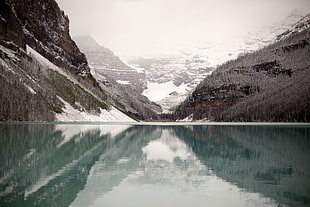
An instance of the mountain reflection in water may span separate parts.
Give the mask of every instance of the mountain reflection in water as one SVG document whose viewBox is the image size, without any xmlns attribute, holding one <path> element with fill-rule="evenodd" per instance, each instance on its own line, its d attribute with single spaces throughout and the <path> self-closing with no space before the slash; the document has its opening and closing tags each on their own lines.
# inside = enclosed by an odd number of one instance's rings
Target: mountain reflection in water
<svg viewBox="0 0 310 207">
<path fill-rule="evenodd" d="M 153 126 L 70 124 L 0 124 L 0 206 L 73 206 L 207 206 L 310 206 L 310 178 L 309 174 L 310 148 L 310 127 L 304 126 L 194 126 Z"/>
</svg>

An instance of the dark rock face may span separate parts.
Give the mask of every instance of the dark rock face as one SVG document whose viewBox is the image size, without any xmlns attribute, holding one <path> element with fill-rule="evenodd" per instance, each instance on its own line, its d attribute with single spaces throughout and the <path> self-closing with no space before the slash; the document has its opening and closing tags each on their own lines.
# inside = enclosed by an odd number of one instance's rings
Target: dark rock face
<svg viewBox="0 0 310 207">
<path fill-rule="evenodd" d="M 206 117 L 210 118 L 211 117 L 216 117 L 216 115 L 220 113 L 225 109 L 229 107 L 238 102 L 238 100 L 251 94 L 256 92 L 252 86 L 246 86 L 240 87 L 236 84 L 231 84 L 229 85 L 223 85 L 219 87 L 205 86 L 199 89 L 195 90 L 189 98 L 187 102 L 187 106 L 185 110 L 189 112 L 189 114 L 193 114 L 193 119 L 196 120 L 202 119 Z M 176 112 L 178 117 L 182 113 L 179 108 Z"/>
<path fill-rule="evenodd" d="M 71 38 L 69 32 L 69 19 L 59 7 L 54 0 L 10 0 L 9 3 L 15 12 L 22 25 L 23 31 L 25 35 L 25 43 L 32 47 L 41 54 L 58 66 L 65 68 L 74 74 L 87 78 L 94 84 L 94 80 L 91 75 L 90 72 L 85 55 L 81 53 L 79 49 Z"/>
<path fill-rule="evenodd" d="M 25 49 L 25 39 L 20 20 L 17 18 L 16 14 L 12 8 L 6 1 L 2 0 L 0 3 L 0 41 L 7 46 L 9 41 L 13 41 L 17 46 L 22 48 Z M 16 49 L 14 48 L 9 48 L 12 49 Z"/>
<path fill-rule="evenodd" d="M 309 46 L 309 42 L 306 40 L 301 40 L 297 42 L 297 43 L 286 46 L 282 48 L 283 52 L 291 52 L 295 50 L 302 49 L 308 46 Z"/>
<path fill-rule="evenodd" d="M 270 76 L 274 76 L 274 77 L 282 74 L 283 75 L 288 75 L 290 78 L 292 74 L 292 70 L 290 69 L 283 69 L 283 67 L 279 64 L 280 63 L 276 61 L 272 61 L 270 62 L 265 62 L 255 65 L 252 67 L 256 72 L 260 72 L 265 73 L 265 74 Z"/>
</svg>

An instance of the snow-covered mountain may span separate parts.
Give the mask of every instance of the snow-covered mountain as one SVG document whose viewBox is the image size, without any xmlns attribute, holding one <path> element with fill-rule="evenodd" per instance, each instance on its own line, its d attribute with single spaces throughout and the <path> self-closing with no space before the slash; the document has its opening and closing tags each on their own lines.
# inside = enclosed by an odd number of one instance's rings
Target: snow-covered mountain
<svg viewBox="0 0 310 207">
<path fill-rule="evenodd" d="M 239 56 L 256 50 L 274 42 L 277 38 L 277 36 L 285 32 L 306 15 L 294 9 L 291 14 L 286 17 L 283 21 L 266 26 L 258 30 L 249 32 L 245 35 L 235 39 L 233 42 L 211 43 L 190 48 L 174 49 L 164 53 L 159 53 L 145 57 L 126 57 L 126 60 L 129 64 L 139 68 L 144 68 L 147 82 L 147 87 L 143 92 L 143 94 L 153 101 L 161 105 L 166 112 L 171 111 L 171 108 L 175 106 L 186 98 L 201 81 L 212 72 L 215 67 L 229 60 L 235 59 Z M 302 20 L 307 22 L 307 19 Z"/>
<path fill-rule="evenodd" d="M 161 105 L 165 112 L 170 112 L 171 107 L 175 106 L 186 98 L 186 97 L 205 77 L 211 73 L 212 69 L 209 65 L 208 61 L 204 57 L 180 51 L 176 51 L 175 53 L 165 54 L 161 56 L 147 57 L 137 57 L 128 59 L 129 64 L 139 68 L 145 69 L 145 73 L 147 84 L 147 88 L 141 93 L 151 100 Z"/>
</svg>

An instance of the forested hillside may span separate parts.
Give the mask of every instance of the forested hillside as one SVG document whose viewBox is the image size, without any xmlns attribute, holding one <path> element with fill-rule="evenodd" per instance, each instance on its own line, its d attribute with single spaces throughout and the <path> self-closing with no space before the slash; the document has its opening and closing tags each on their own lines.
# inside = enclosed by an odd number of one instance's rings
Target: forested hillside
<svg viewBox="0 0 310 207">
<path fill-rule="evenodd" d="M 176 119 L 192 118 L 194 120 L 237 121 L 282 121 L 305 122 L 310 121 L 310 35 L 310 27 L 302 27 L 306 28 L 301 32 L 296 32 L 260 50 L 241 56 L 234 60 L 225 63 L 217 68 L 215 72 L 200 83 L 192 94 L 182 103 L 176 108 L 175 113 Z M 309 14 L 300 24 L 309 24 Z M 301 26 L 295 26 L 297 28 L 301 28 Z"/>
</svg>

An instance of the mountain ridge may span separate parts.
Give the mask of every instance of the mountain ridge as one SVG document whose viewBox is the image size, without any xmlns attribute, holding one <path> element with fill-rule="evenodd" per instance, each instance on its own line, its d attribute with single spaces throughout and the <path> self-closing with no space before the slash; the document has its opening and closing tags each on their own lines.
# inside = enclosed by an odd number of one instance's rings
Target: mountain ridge
<svg viewBox="0 0 310 207">
<path fill-rule="evenodd" d="M 309 47 L 310 35 L 310 31 L 309 27 L 305 27 L 306 29 L 290 35 L 274 43 L 252 53 L 245 54 L 234 60 L 228 61 L 220 66 L 208 77 L 201 83 L 197 87 L 191 95 L 175 109 L 175 118 L 180 120 L 184 119 L 220 121 L 260 121 L 289 122 L 310 122 L 310 108 L 309 104 L 310 96 L 310 83 L 308 79 L 310 71 Z"/>
<path fill-rule="evenodd" d="M 286 31 L 276 37 L 276 41 L 278 41 L 282 39 L 284 39 L 291 35 L 298 33 L 310 27 L 310 13 L 309 13 L 306 15 L 293 25 Z"/>
</svg>

